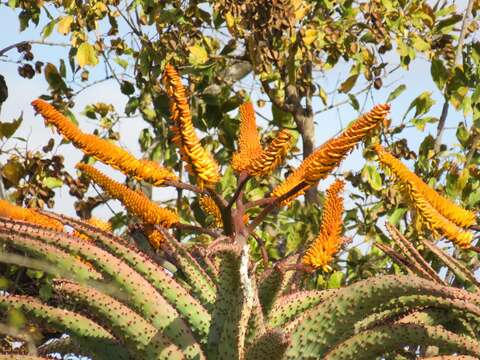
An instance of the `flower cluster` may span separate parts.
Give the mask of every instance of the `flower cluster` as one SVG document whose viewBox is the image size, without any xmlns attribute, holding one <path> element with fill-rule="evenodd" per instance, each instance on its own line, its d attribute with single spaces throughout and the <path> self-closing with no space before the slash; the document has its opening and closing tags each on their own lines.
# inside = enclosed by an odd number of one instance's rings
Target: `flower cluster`
<svg viewBox="0 0 480 360">
<path fill-rule="evenodd" d="M 240 119 L 240 125 L 238 141 L 238 151 L 232 155 L 232 168 L 239 173 L 248 169 L 251 159 L 254 159 L 258 157 L 262 154 L 262 147 L 260 141 L 260 136 L 257 130 L 255 114 L 253 106 L 251 102 L 246 102 L 241 105 L 239 109 Z"/>
<path fill-rule="evenodd" d="M 131 189 L 126 186 L 115 181 L 109 178 L 91 166 L 83 163 L 77 164 L 77 168 L 85 174 L 111 196 L 121 201 L 124 206 L 132 213 L 141 219 L 145 224 L 154 225 L 158 224 L 166 228 L 170 228 L 180 220 L 177 214 L 170 210 L 161 207 L 152 202 L 144 195 Z"/>
<path fill-rule="evenodd" d="M 167 93 L 170 99 L 170 106 L 171 120 L 173 123 L 172 129 L 174 133 L 173 141 L 179 149 L 183 161 L 185 161 L 187 170 L 191 175 L 197 178 L 201 187 L 213 188 L 220 179 L 219 170 L 219 166 L 212 156 L 201 144 L 195 132 L 187 99 L 186 92 L 179 75 L 173 66 L 168 64 L 165 69 L 163 78 Z"/>
<path fill-rule="evenodd" d="M 302 259 L 302 264 L 312 271 L 320 268 L 324 271 L 331 271 L 330 264 L 342 245 L 344 239 L 341 237 L 343 206 L 343 200 L 341 193 L 344 187 L 344 181 L 338 180 L 331 185 L 327 191 L 327 197 L 323 208 L 323 212 L 321 228 L 319 235 L 305 253 Z"/>
<path fill-rule="evenodd" d="M 161 185 L 167 180 L 172 180 L 177 177 L 169 170 L 152 161 L 144 160 L 139 160 L 123 149 L 106 140 L 101 139 L 96 136 L 84 133 L 68 119 L 54 108 L 53 106 L 42 100 L 38 99 L 32 102 L 33 107 L 44 117 L 46 123 L 54 125 L 61 134 L 86 154 L 94 157 L 104 163 L 111 166 L 136 179 L 145 181 L 157 186 Z"/>
<path fill-rule="evenodd" d="M 28 222 L 59 231 L 63 231 L 64 229 L 63 224 L 58 221 L 46 216 L 39 213 L 33 209 L 25 208 L 15 205 L 5 200 L 0 199 L 0 216 L 16 220 L 19 220 Z"/>
<path fill-rule="evenodd" d="M 251 159 L 248 170 L 249 174 L 255 176 L 266 176 L 272 173 L 276 168 L 282 164 L 292 145 L 292 135 L 288 130 L 282 129 L 262 153 L 258 157 Z"/>
<path fill-rule="evenodd" d="M 389 112 L 390 108 L 389 104 L 381 104 L 376 106 L 370 111 L 362 116 L 354 122 L 351 126 L 336 137 L 329 140 L 308 156 L 296 170 L 282 183 L 273 190 L 272 195 L 278 197 L 286 194 L 299 185 L 304 183 L 305 187 L 288 198 L 284 203 L 287 203 L 297 196 L 301 195 L 307 188 L 312 186 L 329 175 L 355 146 L 358 142 L 362 141 L 369 132 L 382 124 Z"/>
<path fill-rule="evenodd" d="M 429 229 L 444 236 L 462 248 L 469 248 L 474 234 L 463 229 L 474 224 L 476 217 L 475 213 L 462 208 L 440 195 L 426 184 L 415 174 L 396 158 L 385 150 L 381 145 L 375 145 L 374 149 L 381 164 L 391 170 L 394 175 L 404 186 L 409 199 L 425 224 Z"/>
<path fill-rule="evenodd" d="M 252 103 L 248 102 L 240 105 L 240 119 L 239 148 L 237 152 L 233 155 L 232 164 L 233 169 L 239 173 L 246 171 L 250 176 L 266 176 L 271 174 L 284 160 L 292 145 L 292 134 L 286 129 L 281 130 L 267 147 L 263 150 L 260 141 L 260 137 L 257 130 L 254 110 Z"/>
<path fill-rule="evenodd" d="M 209 196 L 208 195 L 204 195 L 199 198 L 199 204 L 201 208 L 205 213 L 210 215 L 214 218 L 215 226 L 219 228 L 223 226 L 223 224 L 221 212 L 214 200 Z"/>
</svg>

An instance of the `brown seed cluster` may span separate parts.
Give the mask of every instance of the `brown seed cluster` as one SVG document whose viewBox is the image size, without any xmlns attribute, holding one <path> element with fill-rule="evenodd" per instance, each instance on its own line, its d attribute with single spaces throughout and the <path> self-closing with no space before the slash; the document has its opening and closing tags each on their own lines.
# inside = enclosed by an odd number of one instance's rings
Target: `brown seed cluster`
<svg viewBox="0 0 480 360">
<path fill-rule="evenodd" d="M 170 99 L 170 106 L 171 120 L 173 124 L 172 129 L 174 133 L 173 141 L 179 149 L 182 159 L 187 165 L 186 167 L 189 174 L 197 178 L 201 187 L 213 188 L 220 179 L 219 166 L 212 156 L 201 144 L 195 132 L 187 99 L 186 92 L 179 75 L 172 65 L 167 64 L 163 78 L 167 93 Z"/>
<path fill-rule="evenodd" d="M 327 197 L 323 208 L 323 212 L 321 228 L 319 235 L 308 249 L 302 259 L 303 265 L 312 270 L 321 269 L 324 271 L 331 271 L 330 263 L 332 262 L 334 257 L 338 252 L 343 242 L 341 235 L 342 226 L 343 200 L 341 193 L 344 187 L 344 181 L 338 180 L 331 185 L 327 191 Z"/>
<path fill-rule="evenodd" d="M 389 112 L 390 108 L 389 104 L 381 104 L 376 106 L 370 111 L 359 118 L 348 128 L 336 137 L 331 139 L 322 145 L 303 161 L 299 168 L 294 171 L 287 179 L 273 190 L 272 195 L 278 197 L 288 193 L 298 185 L 305 182 L 305 188 L 290 197 L 284 202 L 287 203 L 296 197 L 304 193 L 307 188 L 313 186 L 319 181 L 327 177 L 340 163 L 346 156 L 359 142 L 363 140 L 368 133 L 382 124 Z"/>
<path fill-rule="evenodd" d="M 374 149 L 378 157 L 379 162 L 385 167 L 391 170 L 397 180 L 399 180 L 403 186 L 406 194 L 423 222 L 429 229 L 444 236 L 462 248 L 469 248 L 474 234 L 463 229 L 474 224 L 476 220 L 476 214 L 460 207 L 441 195 L 424 183 L 422 179 L 412 172 L 402 163 L 396 158 L 385 150 L 381 145 L 375 145 Z"/>
<path fill-rule="evenodd" d="M 83 133 L 80 129 L 50 104 L 40 99 L 32 101 L 33 108 L 44 117 L 46 123 L 54 125 L 59 132 L 87 155 L 92 156 L 104 163 L 111 166 L 136 179 L 145 181 L 157 186 L 163 185 L 166 180 L 173 180 L 177 178 L 170 170 L 162 167 L 155 162 L 146 160 L 139 160 L 123 149 L 106 140 L 98 138 L 97 136 Z"/>
</svg>

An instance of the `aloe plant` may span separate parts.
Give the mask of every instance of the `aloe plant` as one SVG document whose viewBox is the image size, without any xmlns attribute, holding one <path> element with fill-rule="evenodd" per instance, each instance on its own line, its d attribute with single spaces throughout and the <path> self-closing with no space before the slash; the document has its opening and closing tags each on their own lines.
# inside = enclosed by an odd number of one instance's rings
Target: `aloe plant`
<svg viewBox="0 0 480 360">
<path fill-rule="evenodd" d="M 118 236 L 89 222 L 39 210 L 20 211 L 7 203 L 0 213 L 0 244 L 13 256 L 0 256 L 0 261 L 51 273 L 53 296 L 49 303 L 33 296 L 0 293 L 0 310 L 19 310 L 28 318 L 69 336 L 42 343 L 29 355 L 14 355 L 18 358 L 33 359 L 53 353 L 87 355 L 94 359 L 245 359 L 250 360 L 411 358 L 423 352 L 417 349 L 434 346 L 438 355 L 480 358 L 480 300 L 476 279 L 462 263 L 425 240 L 421 252 L 393 226 L 387 225 L 393 243 L 377 245 L 406 271 L 408 275 L 379 275 L 340 288 L 321 291 L 304 289 L 297 278 L 319 271 L 327 272 L 346 239 L 342 237 L 343 181 L 336 181 L 327 192 L 320 233 L 307 250 L 273 263 L 263 251 L 263 267 L 252 263 L 251 240 L 262 249 L 262 242 L 254 231 L 273 210 L 288 203 L 327 176 L 359 141 L 381 125 L 388 111 L 388 105 L 377 106 L 337 137 L 330 140 L 316 151 L 274 191 L 272 196 L 256 201 L 244 201 L 244 186 L 253 177 L 266 176 L 279 166 L 290 146 L 288 137 L 262 150 L 251 111 L 243 107 L 241 114 L 249 114 L 246 125 L 241 128 L 239 153 L 235 154 L 235 169 L 238 173 L 238 186 L 228 200 L 215 190 L 221 174 L 215 160 L 202 146 L 193 129 L 184 89 L 174 69 L 167 66 L 166 87 L 172 99 L 171 108 L 175 141 L 191 175 L 197 177 L 197 185 L 183 183 L 168 170 L 134 157 L 108 142 L 84 134 L 47 103 L 36 99 L 34 107 L 68 139 L 86 153 L 138 179 L 195 192 L 209 203 L 204 210 L 214 216 L 218 229 L 208 229 L 183 222 L 179 215 L 152 202 L 144 195 L 110 179 L 89 165 L 83 163 L 77 167 L 124 205 L 139 221 L 140 228 L 151 244 L 153 257 L 142 251 L 128 234 Z M 428 228 L 441 231 L 467 252 L 470 248 L 471 232 L 460 227 L 471 226 L 473 213 L 457 208 L 450 209 L 447 202 L 388 156 L 383 148 L 381 155 L 387 158 L 406 184 L 406 189 Z M 204 247 L 192 247 L 172 235 L 169 228 L 208 235 L 213 240 Z M 460 283 L 452 287 L 438 273 L 424 255 L 425 250 L 454 274 Z M 244 211 L 261 206 L 256 217 L 250 220 Z"/>
</svg>

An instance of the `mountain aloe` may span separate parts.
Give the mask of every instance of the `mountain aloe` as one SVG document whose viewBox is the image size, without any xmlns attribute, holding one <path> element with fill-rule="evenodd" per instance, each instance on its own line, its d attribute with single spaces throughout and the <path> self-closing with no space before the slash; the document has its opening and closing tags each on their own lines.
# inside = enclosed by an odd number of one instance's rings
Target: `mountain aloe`
<svg viewBox="0 0 480 360">
<path fill-rule="evenodd" d="M 410 275 L 379 275 L 336 289 L 308 290 L 300 280 L 316 272 L 330 273 L 336 255 L 347 239 L 342 237 L 343 181 L 338 180 L 329 188 L 319 235 L 306 251 L 276 262 L 270 260 L 255 229 L 277 208 L 286 204 L 329 174 L 363 138 L 377 130 L 384 122 L 389 106 L 379 105 L 355 122 L 341 134 L 317 150 L 268 197 L 259 201 L 245 201 L 244 187 L 251 178 L 266 176 L 279 166 L 291 145 L 289 132 L 283 132 L 263 151 L 250 104 L 241 107 L 242 128 L 240 149 L 234 158 L 234 168 L 238 175 L 238 186 L 229 198 L 217 191 L 220 170 L 211 153 L 204 149 L 193 128 L 185 90 L 176 71 L 169 64 L 165 76 L 176 143 L 195 184 L 185 184 L 169 170 L 140 160 L 105 141 L 92 141 L 51 106 L 40 100 L 33 102 L 35 108 L 69 140 L 87 154 L 140 180 L 195 192 L 202 200 L 204 212 L 215 217 L 215 229 L 184 223 L 181 215 L 151 202 L 146 196 L 113 181 L 90 165 L 82 164 L 77 167 L 113 197 L 121 200 L 146 235 L 156 253 L 147 254 L 140 250 L 128 232 L 119 236 L 97 223 L 39 210 L 17 211 L 14 206 L 0 218 L 0 243 L 12 256 L 0 256 L 0 261 L 49 273 L 52 296 L 48 299 L 0 292 L 0 311 L 21 311 L 30 321 L 43 324 L 66 336 L 38 343 L 33 355 L 12 354 L 11 359 L 37 359 L 52 353 L 87 355 L 94 359 L 272 359 L 342 359 L 409 358 L 426 354 L 422 349 L 429 346 L 436 349 L 436 355 L 454 358 L 480 358 L 480 303 L 475 276 L 462 264 L 427 240 L 423 240 L 416 246 L 392 225 L 386 225 L 393 243 L 377 245 Z M 403 189 L 418 210 L 417 201 L 449 221 L 448 202 L 402 168 L 397 176 L 407 184 Z M 177 229 L 180 234 L 202 234 L 213 238 L 205 247 L 191 246 L 172 234 Z M 453 286 L 434 269 L 433 261 L 447 266 L 460 285 Z M 252 263 L 252 244 L 263 250 L 263 265 Z M 260 207 L 251 221 L 246 214 L 246 209 Z M 470 242 L 456 242 L 463 251 L 472 250 Z M 384 149 L 376 147 L 381 162 L 386 163 Z M 460 226 L 471 225 L 472 212 L 465 212 L 470 218 Z M 28 213 L 36 216 L 15 216 Z M 465 213 L 455 207 L 455 213 Z M 394 161 L 395 169 L 401 166 Z"/>
</svg>

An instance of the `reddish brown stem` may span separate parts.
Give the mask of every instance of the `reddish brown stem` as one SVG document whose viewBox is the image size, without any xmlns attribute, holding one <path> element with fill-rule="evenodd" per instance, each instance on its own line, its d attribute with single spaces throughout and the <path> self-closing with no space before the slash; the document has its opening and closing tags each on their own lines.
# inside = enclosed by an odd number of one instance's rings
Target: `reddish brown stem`
<svg viewBox="0 0 480 360">
<path fill-rule="evenodd" d="M 247 234 L 251 234 L 254 229 L 262 222 L 269 213 L 273 210 L 283 201 L 287 199 L 302 190 L 308 186 L 305 182 L 301 182 L 301 183 L 297 185 L 289 191 L 281 196 L 277 198 L 264 209 L 250 224 L 247 228 Z"/>
<path fill-rule="evenodd" d="M 250 177 L 246 172 L 242 172 L 239 176 L 238 181 L 238 185 L 236 190 L 233 196 L 230 200 L 227 206 L 227 209 L 230 209 L 243 192 L 244 187 L 250 178 Z"/>
<path fill-rule="evenodd" d="M 253 207 L 260 206 L 268 205 L 275 201 L 276 198 L 272 197 L 268 197 L 266 198 L 261 199 L 254 201 L 252 201 L 245 203 L 245 209 L 248 209 Z"/>
<path fill-rule="evenodd" d="M 262 257 L 264 268 L 265 270 L 269 268 L 269 260 L 268 253 L 266 249 L 265 245 L 262 239 L 254 232 L 253 231 L 251 235 L 252 235 L 256 241 L 260 249 L 260 250 Z"/>
<path fill-rule="evenodd" d="M 174 228 L 186 231 L 187 231 L 206 234 L 216 238 L 220 235 L 219 233 L 213 230 L 197 226 L 186 224 L 181 223 L 177 223 L 173 225 Z"/>
</svg>

